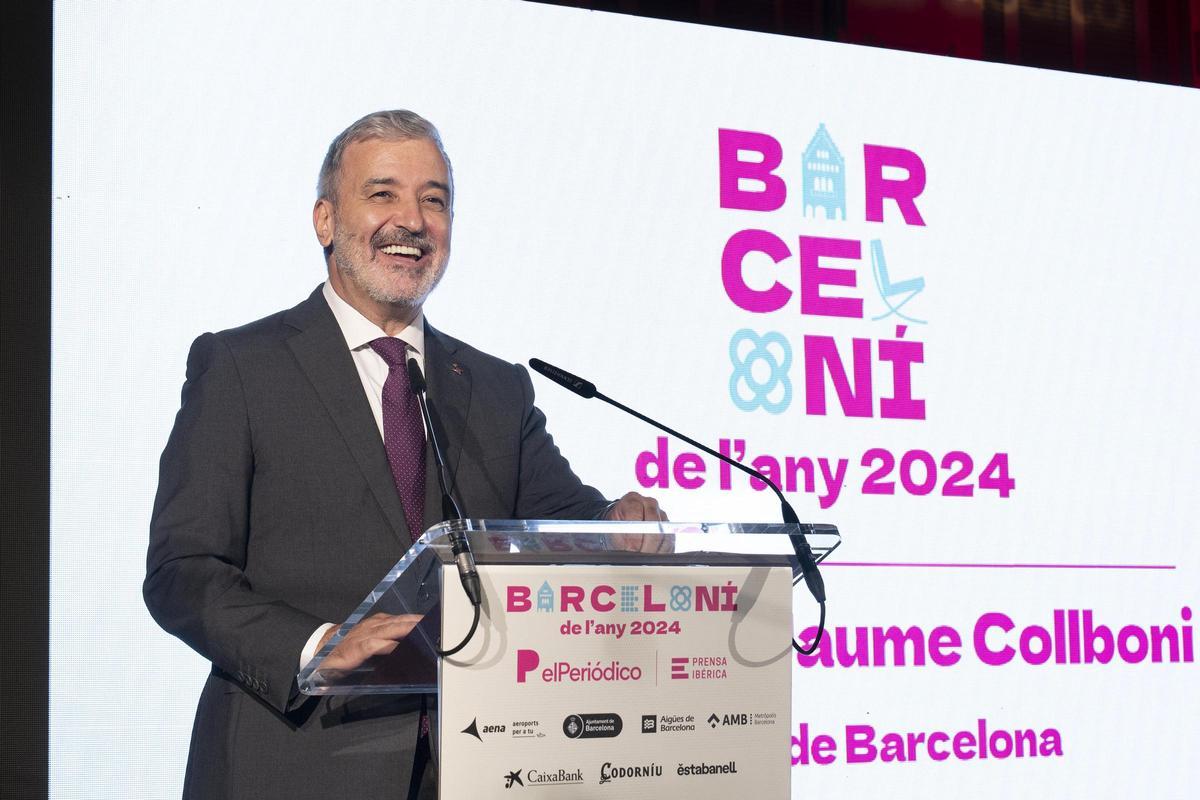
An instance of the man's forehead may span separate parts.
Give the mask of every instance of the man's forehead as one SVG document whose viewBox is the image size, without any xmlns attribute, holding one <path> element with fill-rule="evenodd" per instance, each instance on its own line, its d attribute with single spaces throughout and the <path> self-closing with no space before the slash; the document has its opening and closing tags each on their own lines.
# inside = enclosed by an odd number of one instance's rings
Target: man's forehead
<svg viewBox="0 0 1200 800">
<path fill-rule="evenodd" d="M 343 177 L 355 183 L 386 178 L 393 180 L 438 180 L 445 183 L 448 173 L 446 162 L 435 142 L 427 138 L 395 139 L 371 138 L 356 141 L 347 146 L 343 160 Z"/>
</svg>

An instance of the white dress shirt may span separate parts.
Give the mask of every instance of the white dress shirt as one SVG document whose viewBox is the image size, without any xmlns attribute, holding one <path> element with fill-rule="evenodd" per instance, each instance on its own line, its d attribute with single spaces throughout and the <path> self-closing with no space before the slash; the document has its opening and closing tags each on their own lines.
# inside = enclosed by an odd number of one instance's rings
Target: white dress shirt
<svg viewBox="0 0 1200 800">
<path fill-rule="evenodd" d="M 323 286 L 322 292 L 336 319 L 350 351 L 381 436 L 383 436 L 382 403 L 383 386 L 388 376 L 389 368 L 383 358 L 370 347 L 370 342 L 388 335 L 337 294 L 328 281 Z M 424 316 L 419 311 L 417 317 L 394 337 L 404 341 L 424 373 Z"/>
</svg>

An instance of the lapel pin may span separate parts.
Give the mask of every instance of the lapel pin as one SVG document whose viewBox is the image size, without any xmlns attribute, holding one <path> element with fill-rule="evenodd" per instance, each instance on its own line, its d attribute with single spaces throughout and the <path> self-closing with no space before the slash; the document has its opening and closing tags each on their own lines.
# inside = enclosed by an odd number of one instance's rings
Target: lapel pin
<svg viewBox="0 0 1200 800">
<path fill-rule="evenodd" d="M 451 368 L 454 373 L 460 376 L 464 374 L 464 367 L 456 362 L 451 363 Z"/>
</svg>

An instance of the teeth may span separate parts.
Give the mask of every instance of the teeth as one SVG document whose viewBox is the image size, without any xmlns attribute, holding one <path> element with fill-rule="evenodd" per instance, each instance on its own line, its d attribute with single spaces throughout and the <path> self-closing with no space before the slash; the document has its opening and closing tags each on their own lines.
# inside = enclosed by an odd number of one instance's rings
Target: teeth
<svg viewBox="0 0 1200 800">
<path fill-rule="evenodd" d="M 421 249 L 412 247 L 397 245 L 392 245 L 381 248 L 381 251 L 386 254 L 410 256 L 418 258 L 421 257 Z"/>
</svg>

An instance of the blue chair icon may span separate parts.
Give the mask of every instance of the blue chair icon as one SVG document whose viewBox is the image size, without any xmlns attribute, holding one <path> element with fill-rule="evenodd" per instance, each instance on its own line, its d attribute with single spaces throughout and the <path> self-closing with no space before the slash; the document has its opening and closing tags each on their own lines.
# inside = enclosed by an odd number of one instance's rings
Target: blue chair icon
<svg viewBox="0 0 1200 800">
<path fill-rule="evenodd" d="M 873 317 L 873 321 L 882 320 L 894 314 L 902 319 L 915 324 L 926 324 L 926 321 L 917 319 L 902 313 L 901 309 L 925 289 L 925 280 L 921 276 L 896 282 L 890 280 L 884 255 L 882 241 L 876 238 L 870 242 L 873 274 L 881 299 L 888 309 L 886 313 Z M 898 297 L 903 299 L 895 301 Z"/>
</svg>

